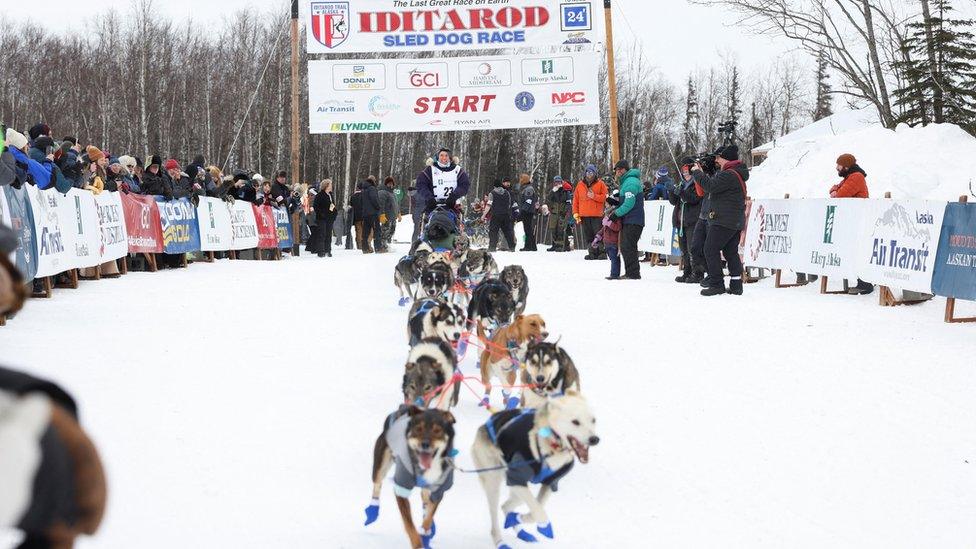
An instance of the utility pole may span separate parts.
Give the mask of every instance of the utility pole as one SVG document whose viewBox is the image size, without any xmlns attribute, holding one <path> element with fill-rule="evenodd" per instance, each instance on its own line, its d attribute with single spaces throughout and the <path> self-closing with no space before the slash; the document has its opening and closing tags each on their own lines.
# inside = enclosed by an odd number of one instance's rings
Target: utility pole
<svg viewBox="0 0 976 549">
<path fill-rule="evenodd" d="M 292 0 L 291 27 L 291 133 L 290 156 L 290 166 L 291 178 L 294 183 L 300 183 L 300 120 L 300 98 L 299 49 L 299 31 L 298 0 Z"/>
<path fill-rule="evenodd" d="M 612 159 L 613 164 L 620 160 L 620 145 L 618 123 L 617 91 L 615 75 L 613 35 L 611 7 L 611 0 L 604 0 L 606 28 L 606 47 L 608 67 L 610 112 Z"/>
<path fill-rule="evenodd" d="M 299 17 L 298 0 L 292 0 L 291 19 L 291 130 L 290 157 L 290 166 L 291 182 L 296 183 L 301 183 L 300 170 L 300 104 L 299 85 L 300 81 L 299 66 Z M 300 245 L 298 221 L 299 217 L 297 212 L 291 217 L 293 242 L 292 255 L 297 256 L 300 252 Z"/>
</svg>

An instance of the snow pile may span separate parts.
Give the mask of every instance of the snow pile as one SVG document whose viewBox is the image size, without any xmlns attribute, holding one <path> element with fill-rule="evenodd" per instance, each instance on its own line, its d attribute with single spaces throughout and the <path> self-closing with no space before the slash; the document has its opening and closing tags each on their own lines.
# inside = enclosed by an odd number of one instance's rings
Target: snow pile
<svg viewBox="0 0 976 549">
<path fill-rule="evenodd" d="M 827 136 L 833 136 L 865 128 L 879 124 L 880 120 L 876 109 L 870 108 L 847 110 L 840 111 L 830 116 L 793 131 L 770 142 L 753 149 L 752 153 L 767 153 L 775 148 L 789 143 L 806 142 Z"/>
<path fill-rule="evenodd" d="M 828 196 L 830 187 L 840 181 L 835 172 L 836 158 L 843 153 L 853 154 L 866 172 L 871 197 L 881 198 L 889 190 L 894 198 L 917 198 L 954 201 L 964 194 L 969 194 L 970 181 L 976 178 L 970 159 L 976 158 L 976 139 L 956 125 L 944 124 L 913 128 L 903 125 L 892 131 L 874 123 L 867 127 L 834 135 L 828 134 L 805 138 L 780 140 L 770 152 L 766 161 L 753 170 L 749 183 L 750 195 L 754 198 L 782 198 L 786 193 L 795 198 L 823 198 Z"/>
</svg>

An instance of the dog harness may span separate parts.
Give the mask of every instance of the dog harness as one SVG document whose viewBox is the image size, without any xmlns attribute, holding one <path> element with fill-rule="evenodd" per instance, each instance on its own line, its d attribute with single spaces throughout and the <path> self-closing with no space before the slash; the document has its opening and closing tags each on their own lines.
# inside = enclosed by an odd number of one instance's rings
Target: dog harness
<svg viewBox="0 0 976 549">
<path fill-rule="evenodd" d="M 445 466 L 441 477 L 432 483 L 428 483 L 424 478 L 413 458 L 407 440 L 407 428 L 411 417 L 405 413 L 398 417 L 399 411 L 388 416 L 387 420 L 386 441 L 391 450 L 395 461 L 394 488 L 396 495 L 407 498 L 415 487 L 430 490 L 430 497 L 433 502 L 440 502 L 445 493 L 453 486 L 453 467 Z"/>
<path fill-rule="evenodd" d="M 422 330 L 421 323 L 424 316 L 428 313 L 437 305 L 437 301 L 433 299 L 427 298 L 420 302 L 420 305 L 414 313 L 408 320 L 408 325 L 410 328 L 410 344 L 415 345 L 419 342 L 419 338 L 415 336 L 415 333 L 420 333 Z"/>
<path fill-rule="evenodd" d="M 508 410 L 492 415 L 486 423 L 486 428 L 490 441 L 502 451 L 503 457 L 507 465 L 506 474 L 506 485 L 511 486 L 526 486 L 530 483 L 546 485 L 553 491 L 558 491 L 558 481 L 572 469 L 574 460 L 554 472 L 546 463 L 546 456 L 540 452 L 540 459 L 534 458 L 531 449 L 530 434 L 534 427 L 536 409 Z"/>
</svg>

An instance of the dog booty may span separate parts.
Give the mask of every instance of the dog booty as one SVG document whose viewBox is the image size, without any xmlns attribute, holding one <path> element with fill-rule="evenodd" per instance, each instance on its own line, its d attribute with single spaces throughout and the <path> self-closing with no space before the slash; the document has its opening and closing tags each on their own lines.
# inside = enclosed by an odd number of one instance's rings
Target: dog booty
<svg viewBox="0 0 976 549">
<path fill-rule="evenodd" d="M 365 509 L 366 519 L 364 526 L 367 526 L 374 522 L 378 519 L 379 511 L 379 500 L 375 498 L 371 500 L 371 504 Z"/>
<path fill-rule="evenodd" d="M 410 298 L 406 297 L 401 297 L 398 302 L 399 307 L 405 307 L 410 302 Z"/>
<path fill-rule="evenodd" d="M 506 410 L 512 410 L 518 408 L 521 402 L 520 398 L 515 396 L 510 396 L 506 401 Z"/>
<path fill-rule="evenodd" d="M 504 526 L 505 529 L 511 528 L 520 524 L 520 520 L 517 512 L 510 512 L 506 514 Z"/>
<path fill-rule="evenodd" d="M 521 540 L 528 543 L 534 543 L 538 541 L 536 537 L 520 527 L 518 527 L 517 532 L 517 537 Z"/>
<path fill-rule="evenodd" d="M 518 513 L 514 512 L 506 513 L 505 528 L 516 528 L 516 536 L 521 540 L 528 543 L 534 543 L 538 541 L 534 536 L 522 528 L 520 519 Z"/>
<path fill-rule="evenodd" d="M 551 522 L 543 525 L 537 525 L 537 531 L 542 535 L 552 540 L 554 536 L 552 528 Z"/>
<path fill-rule="evenodd" d="M 497 549 L 512 549 L 510 546 L 503 542 L 499 542 L 496 548 Z"/>
</svg>

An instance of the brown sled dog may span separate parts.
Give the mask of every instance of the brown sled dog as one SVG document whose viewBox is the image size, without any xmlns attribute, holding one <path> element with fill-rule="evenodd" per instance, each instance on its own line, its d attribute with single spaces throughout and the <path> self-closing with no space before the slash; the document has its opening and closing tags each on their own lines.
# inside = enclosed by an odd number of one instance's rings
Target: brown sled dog
<svg viewBox="0 0 976 549">
<path fill-rule="evenodd" d="M 544 341 L 548 336 L 545 320 L 539 315 L 518 315 L 511 324 L 497 329 L 493 335 L 490 343 L 481 354 L 480 365 L 482 380 L 485 387 L 485 400 L 490 396 L 492 376 L 502 380 L 505 385 L 511 386 L 516 384 L 518 369 L 518 364 L 513 364 L 513 354 L 516 361 L 521 362 L 530 343 Z"/>
</svg>

